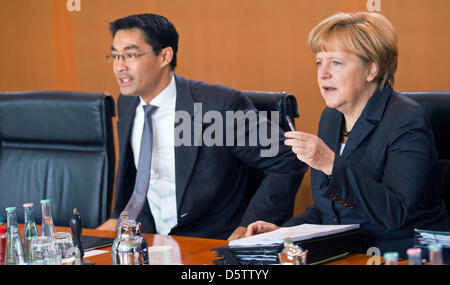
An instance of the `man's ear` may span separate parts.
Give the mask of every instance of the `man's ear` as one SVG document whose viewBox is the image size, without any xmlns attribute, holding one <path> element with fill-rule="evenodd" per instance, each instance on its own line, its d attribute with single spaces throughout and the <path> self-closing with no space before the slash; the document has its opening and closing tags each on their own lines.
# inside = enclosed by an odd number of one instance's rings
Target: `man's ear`
<svg viewBox="0 0 450 285">
<path fill-rule="evenodd" d="M 377 77 L 378 73 L 378 67 L 375 62 L 370 62 L 372 63 L 369 63 L 368 73 L 366 79 L 367 82 L 371 82 Z"/>
<path fill-rule="evenodd" d="M 170 65 L 171 62 L 173 58 L 173 49 L 170 47 L 165 47 L 167 48 L 163 48 L 160 53 L 161 57 L 161 67 L 165 67 L 166 65 Z"/>
</svg>

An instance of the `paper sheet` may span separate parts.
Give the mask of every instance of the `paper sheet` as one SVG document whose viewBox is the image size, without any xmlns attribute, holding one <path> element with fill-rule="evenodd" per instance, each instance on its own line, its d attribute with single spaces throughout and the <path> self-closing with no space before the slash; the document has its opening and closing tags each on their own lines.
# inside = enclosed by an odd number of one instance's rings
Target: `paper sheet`
<svg viewBox="0 0 450 285">
<path fill-rule="evenodd" d="M 111 252 L 110 251 L 100 250 L 91 250 L 84 253 L 84 258 L 93 256 L 102 254 L 107 253 Z"/>
<path fill-rule="evenodd" d="M 359 228 L 359 224 L 341 225 L 328 225 L 306 224 L 302 224 L 302 225 L 290 227 L 283 227 L 274 231 L 236 240 L 230 241 L 229 244 L 230 248 L 237 247 L 268 246 L 282 244 L 284 240 L 289 237 L 294 242 L 339 233 Z"/>
</svg>

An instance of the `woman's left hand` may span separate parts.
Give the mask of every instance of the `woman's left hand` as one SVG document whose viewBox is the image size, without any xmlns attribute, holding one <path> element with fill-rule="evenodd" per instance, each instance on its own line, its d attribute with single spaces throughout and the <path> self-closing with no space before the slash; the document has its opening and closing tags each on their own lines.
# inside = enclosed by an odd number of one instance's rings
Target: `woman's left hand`
<svg viewBox="0 0 450 285">
<path fill-rule="evenodd" d="M 296 154 L 298 159 L 304 162 L 313 168 L 319 170 L 323 172 L 327 175 L 331 175 L 335 156 L 335 153 L 318 137 L 314 135 L 298 131 L 293 132 L 286 132 L 284 137 L 288 138 L 285 141 L 285 145 L 292 146 L 292 151 Z"/>
</svg>

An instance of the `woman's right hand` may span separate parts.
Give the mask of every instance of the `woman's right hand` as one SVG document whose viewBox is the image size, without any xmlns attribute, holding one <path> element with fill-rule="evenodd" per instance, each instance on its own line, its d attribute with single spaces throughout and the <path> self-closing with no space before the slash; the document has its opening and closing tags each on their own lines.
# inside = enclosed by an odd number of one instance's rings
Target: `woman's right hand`
<svg viewBox="0 0 450 285">
<path fill-rule="evenodd" d="M 280 227 L 274 224 L 267 222 L 261 221 L 257 221 L 253 223 L 249 225 L 248 224 L 247 230 L 245 234 L 245 237 L 247 237 L 263 233 L 272 231 L 277 229 L 280 228 Z"/>
</svg>

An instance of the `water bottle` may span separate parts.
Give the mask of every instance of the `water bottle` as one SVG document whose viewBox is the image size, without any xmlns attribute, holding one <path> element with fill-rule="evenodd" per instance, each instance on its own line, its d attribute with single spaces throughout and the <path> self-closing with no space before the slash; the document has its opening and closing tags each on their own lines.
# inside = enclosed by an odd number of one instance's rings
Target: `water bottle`
<svg viewBox="0 0 450 285">
<path fill-rule="evenodd" d="M 422 252 L 420 248 L 410 248 L 407 250 L 408 260 L 408 264 L 411 265 L 422 265 Z"/>
<path fill-rule="evenodd" d="M 7 234 L 7 228 L 5 223 L 4 222 L 3 217 L 0 216 L 0 265 L 3 265 L 4 263 L 6 246 Z"/>
<path fill-rule="evenodd" d="M 18 228 L 17 223 L 16 207 L 6 207 L 7 217 L 7 237 L 5 257 L 5 264 L 10 265 L 20 265 L 25 264 L 25 258 L 20 235 Z"/>
<path fill-rule="evenodd" d="M 51 207 L 51 201 L 47 199 L 48 200 L 42 200 L 40 201 L 42 208 L 42 217 L 41 232 L 40 236 L 45 236 L 54 237 L 56 234 L 55 228 L 53 223 Z"/>
<path fill-rule="evenodd" d="M 385 261 L 385 265 L 398 265 L 398 256 L 399 256 L 397 252 L 385 252 L 383 256 Z"/>
<path fill-rule="evenodd" d="M 23 244 L 25 255 L 25 256 L 27 263 L 31 263 L 31 252 L 30 248 L 32 239 L 38 236 L 38 232 L 36 226 L 34 212 L 34 204 L 32 203 L 28 203 L 23 205 L 25 213 L 25 222 L 24 229 Z"/>
<path fill-rule="evenodd" d="M 303 251 L 301 247 L 293 243 L 290 238 L 288 238 L 284 240 L 284 246 L 283 250 L 279 253 L 279 260 L 281 265 L 306 265 L 307 263 L 306 264 L 307 255 L 308 251 Z"/>
<path fill-rule="evenodd" d="M 430 265 L 442 265 L 443 263 L 442 249 L 442 245 L 440 244 L 430 244 L 428 246 L 430 261 Z"/>
</svg>

